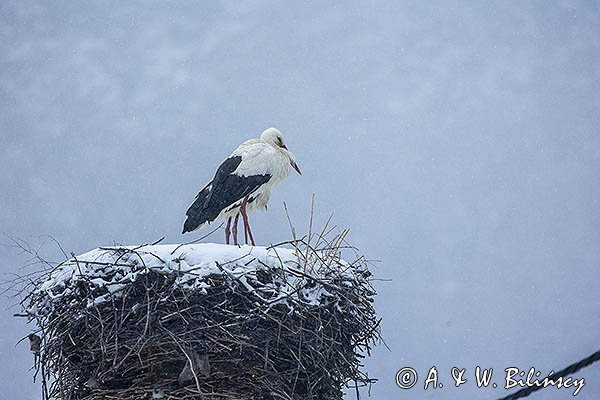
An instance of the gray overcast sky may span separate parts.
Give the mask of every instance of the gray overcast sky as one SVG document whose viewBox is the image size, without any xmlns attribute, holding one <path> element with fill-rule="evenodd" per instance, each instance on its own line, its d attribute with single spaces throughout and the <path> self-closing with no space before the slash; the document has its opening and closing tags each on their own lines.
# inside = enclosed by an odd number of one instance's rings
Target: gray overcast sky
<svg viewBox="0 0 600 400">
<path fill-rule="evenodd" d="M 379 282 L 377 308 L 383 319 L 383 333 L 392 351 L 380 347 L 366 363 L 371 374 L 381 379 L 372 389 L 374 399 L 489 399 L 510 393 L 502 388 L 477 389 L 472 381 L 456 389 L 449 378 L 450 367 L 493 367 L 498 374 L 506 367 L 536 368 L 547 374 L 599 349 L 600 239 L 600 9 L 597 1 L 507 1 L 273 2 L 90 2 L 2 1 L 0 9 L 0 231 L 38 245 L 43 241 L 34 235 L 52 235 L 69 251 L 79 253 L 110 243 L 147 243 L 165 235 L 167 244 L 193 238 L 180 235 L 184 212 L 198 190 L 211 178 L 217 165 L 243 140 L 256 136 L 269 125 L 282 129 L 304 175 L 292 175 L 274 190 L 268 212 L 251 216 L 257 243 L 265 244 L 290 238 L 282 204 L 286 200 L 299 231 L 306 232 L 312 192 L 316 194 L 318 225 L 334 212 L 337 225 L 351 228 L 350 241 L 378 263 L 374 273 L 392 282 Z M 30 328 L 12 317 L 11 300 L 2 297 L 0 341 L 0 399 L 39 399 L 39 388 L 31 382 L 31 357 L 26 344 L 14 345 Z M 412 365 L 422 375 L 435 364 L 445 388 L 400 390 L 393 382 L 399 368 Z M 600 365 L 595 365 L 575 375 L 587 379 L 579 398 L 600 398 Z M 12 273 L 27 262 L 12 249 L 0 246 L 0 269 Z M 549 388 L 530 398 L 565 399 L 573 390 Z M 47 258 L 60 260 L 60 253 L 50 244 L 41 249 Z M 222 231 L 209 239 L 222 242 Z"/>
</svg>

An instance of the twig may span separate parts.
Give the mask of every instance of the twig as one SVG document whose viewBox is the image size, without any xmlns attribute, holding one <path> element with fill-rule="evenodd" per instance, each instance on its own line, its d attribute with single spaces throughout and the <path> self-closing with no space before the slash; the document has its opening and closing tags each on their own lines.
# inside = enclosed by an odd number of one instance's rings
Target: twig
<svg viewBox="0 0 600 400">
<path fill-rule="evenodd" d="M 177 246 L 171 253 L 172 254 L 173 254 L 181 247 L 185 245 L 194 244 L 210 236 L 211 235 L 223 226 L 224 223 L 221 223 L 220 225 L 215 228 L 207 234 L 193 241 L 183 243 Z"/>
</svg>

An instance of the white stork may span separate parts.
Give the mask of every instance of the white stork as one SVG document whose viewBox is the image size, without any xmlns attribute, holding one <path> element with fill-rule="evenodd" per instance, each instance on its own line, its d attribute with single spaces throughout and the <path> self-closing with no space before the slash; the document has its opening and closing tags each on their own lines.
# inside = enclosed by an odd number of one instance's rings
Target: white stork
<svg viewBox="0 0 600 400">
<path fill-rule="evenodd" d="M 251 139 L 241 144 L 218 168 L 212 181 L 205 186 L 197 195 L 194 201 L 186 212 L 187 218 L 184 224 L 183 233 L 196 230 L 215 221 L 227 219 L 227 225 L 225 230 L 226 244 L 230 244 L 230 234 L 233 233 L 234 245 L 238 245 L 237 234 L 237 225 L 240 214 L 243 220 L 246 245 L 249 237 L 253 246 L 255 244 L 248 220 L 247 213 L 266 208 L 270 195 L 271 187 L 285 178 L 289 175 L 291 165 L 301 176 L 301 171 L 296 163 L 294 154 L 288 150 L 284 142 L 283 134 L 275 128 L 268 128 L 261 134 L 259 139 Z M 233 231 L 230 230 L 233 217 Z"/>
</svg>

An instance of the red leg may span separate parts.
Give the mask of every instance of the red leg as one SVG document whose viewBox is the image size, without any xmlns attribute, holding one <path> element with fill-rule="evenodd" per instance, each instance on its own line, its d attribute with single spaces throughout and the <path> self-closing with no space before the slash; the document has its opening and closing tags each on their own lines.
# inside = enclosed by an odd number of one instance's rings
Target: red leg
<svg viewBox="0 0 600 400">
<path fill-rule="evenodd" d="M 245 240 L 245 244 L 248 244 L 248 230 L 247 219 L 243 216 L 245 216 L 245 209 L 242 215 L 243 219 L 244 231 Z"/>
<path fill-rule="evenodd" d="M 247 214 L 246 211 L 246 204 L 248 199 L 247 195 L 242 203 L 240 211 L 241 211 L 243 219 L 245 225 L 245 229 L 247 229 L 247 232 L 253 246 L 255 246 L 255 244 L 252 233 L 250 227 Z M 246 245 L 247 243 L 247 237 L 246 239 Z"/>
<path fill-rule="evenodd" d="M 234 245 L 238 245 L 238 237 L 237 239 L 238 227 L 237 229 L 239 217 L 239 213 L 235 216 L 234 220 L 233 229 Z"/>
<path fill-rule="evenodd" d="M 243 223 L 245 240 L 245 244 L 248 244 L 248 238 L 247 225 L 247 221 L 245 217 L 244 218 L 245 213 L 245 209 L 246 199 L 245 197 L 240 206 L 240 214 L 242 215 L 242 219 Z"/>
<path fill-rule="evenodd" d="M 248 220 L 247 220 L 247 224 L 248 234 L 250 238 L 251 242 L 253 246 L 256 246 L 253 237 Z M 247 219 L 247 215 L 246 218 Z"/>
<path fill-rule="evenodd" d="M 229 245 L 230 243 L 230 236 L 231 230 L 230 232 L 231 219 L 233 218 L 229 217 L 227 221 L 227 224 L 225 229 L 226 243 L 227 244 Z"/>
</svg>

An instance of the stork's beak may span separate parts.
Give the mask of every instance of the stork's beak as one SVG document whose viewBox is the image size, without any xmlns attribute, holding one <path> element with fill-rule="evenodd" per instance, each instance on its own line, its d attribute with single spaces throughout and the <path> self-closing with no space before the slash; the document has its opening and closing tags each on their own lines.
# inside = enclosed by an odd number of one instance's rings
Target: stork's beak
<svg viewBox="0 0 600 400">
<path fill-rule="evenodd" d="M 288 149 L 284 144 L 281 144 L 281 146 L 285 151 L 289 159 L 290 163 L 291 166 L 296 170 L 299 175 L 303 175 L 302 174 L 298 166 L 295 161 L 295 157 L 293 153 L 290 151 Z"/>
<path fill-rule="evenodd" d="M 294 160 L 290 160 L 291 166 L 296 170 L 299 175 L 302 175 L 301 171 L 298 166 Z"/>
</svg>

